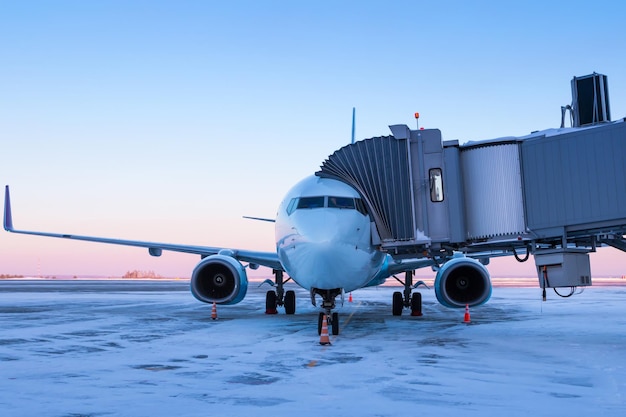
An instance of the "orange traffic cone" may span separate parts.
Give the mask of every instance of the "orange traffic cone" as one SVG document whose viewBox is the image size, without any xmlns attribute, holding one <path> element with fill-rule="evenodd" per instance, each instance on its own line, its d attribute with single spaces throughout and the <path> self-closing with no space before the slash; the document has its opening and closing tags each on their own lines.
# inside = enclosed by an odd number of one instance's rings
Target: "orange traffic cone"
<svg viewBox="0 0 626 417">
<path fill-rule="evenodd" d="M 349 302 L 353 302 L 352 293 L 349 294 L 349 299 L 348 300 Z"/>
<path fill-rule="evenodd" d="M 471 322 L 469 310 L 469 305 L 466 304 L 465 312 L 464 317 L 463 323 L 469 323 Z"/>
<path fill-rule="evenodd" d="M 329 337 L 328 330 L 327 317 L 328 316 L 324 315 L 322 321 L 322 326 L 320 336 L 320 342 L 319 340 L 320 345 L 330 345 L 331 343 Z"/>
<path fill-rule="evenodd" d="M 214 301 L 212 308 L 211 316 L 212 320 L 217 320 L 217 313 L 216 304 Z"/>
</svg>

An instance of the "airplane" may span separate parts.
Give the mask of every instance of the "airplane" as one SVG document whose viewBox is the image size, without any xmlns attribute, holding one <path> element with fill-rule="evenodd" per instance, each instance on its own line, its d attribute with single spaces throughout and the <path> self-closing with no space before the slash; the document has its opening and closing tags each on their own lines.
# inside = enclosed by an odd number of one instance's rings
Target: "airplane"
<svg viewBox="0 0 626 417">
<path fill-rule="evenodd" d="M 190 285 L 193 296 L 204 303 L 237 304 L 245 298 L 248 284 L 246 269 L 271 268 L 275 280 L 265 280 L 275 288 L 266 292 L 266 314 L 276 314 L 279 306 L 289 315 L 296 313 L 295 291 L 285 291 L 284 284 L 291 280 L 309 292 L 313 306 L 321 298 L 318 334 L 325 318 L 334 335 L 339 334 L 338 314 L 335 310 L 337 298 L 360 288 L 380 285 L 392 277 L 402 284 L 404 290 L 393 292 L 392 315 L 399 316 L 406 307 L 415 316 L 421 315 L 422 299 L 412 278 L 416 269 L 430 267 L 436 271 L 434 290 L 438 302 L 449 309 L 481 306 L 489 300 L 492 290 L 490 275 L 485 266 L 491 257 L 512 255 L 520 262 L 525 262 L 533 253 L 544 300 L 546 288 L 560 288 L 592 285 L 588 254 L 604 244 L 626 252 L 626 228 L 623 205 L 615 204 L 624 186 L 623 165 L 614 164 L 613 155 L 623 151 L 626 118 L 610 123 L 605 75 L 595 74 L 572 79 L 572 128 L 559 130 L 537 131 L 520 138 L 503 138 L 467 144 L 460 149 L 457 141 L 442 142 L 439 129 L 411 130 L 405 125 L 389 126 L 394 136 L 354 142 L 355 108 L 352 113 L 352 143 L 336 152 L 321 171 L 303 179 L 287 192 L 274 219 L 250 218 L 275 223 L 276 251 L 264 252 L 232 248 L 186 245 L 14 229 L 8 184 L 5 189 L 4 228 L 7 232 L 148 248 L 149 255 L 160 256 L 164 250 L 200 255 L 201 260 L 192 271 Z M 498 200 L 502 191 L 509 195 L 496 208 L 507 215 L 492 222 L 493 212 L 473 200 L 460 208 L 463 193 L 473 195 L 474 190 L 480 190 L 482 201 Z M 584 199 L 604 202 L 608 210 L 579 209 L 562 212 L 562 208 Z M 562 185 L 574 181 L 586 190 L 586 197 Z M 583 175 L 579 171 L 580 159 L 592 163 Z M 460 173 L 465 169 L 472 190 L 467 190 Z M 442 167 L 447 167 L 449 183 L 444 184 Z M 444 187 L 448 188 L 450 206 L 443 199 Z M 596 85 L 605 86 L 601 96 L 596 98 Z M 394 212 L 394 229 L 385 212 Z M 588 187 L 594 181 L 603 183 L 606 187 Z M 418 199 L 404 198 L 416 189 Z M 614 152 L 595 152 L 599 145 Z M 602 117 L 599 118 L 597 99 L 601 99 Z M 612 171 L 606 178 L 603 167 L 609 165 Z M 404 172 L 391 168 L 406 164 Z M 399 183 L 398 193 L 388 192 Z M 418 217 L 423 227 L 410 221 Z M 411 166 L 411 154 L 419 162 Z M 547 183 L 545 172 L 550 172 L 551 181 Z M 367 153 L 380 147 L 382 153 Z M 590 153 L 595 157 L 588 161 L 584 158 Z M 568 149 L 566 158 L 560 149 Z M 405 274 L 403 281 L 395 275 Z"/>
<path fill-rule="evenodd" d="M 435 292 L 440 303 L 451 308 L 483 305 L 491 296 L 491 285 L 488 271 L 478 260 L 456 253 L 443 261 L 430 258 L 398 259 L 383 251 L 373 242 L 372 221 L 362 198 L 356 190 L 344 182 L 312 175 L 300 181 L 289 191 L 281 202 L 275 219 L 258 219 L 275 222 L 276 252 L 264 252 L 216 247 L 185 245 L 14 229 L 10 198 L 9 185 L 5 187 L 4 230 L 14 233 L 148 248 L 151 256 L 160 256 L 164 250 L 200 255 L 202 259 L 192 271 L 190 285 L 191 292 L 196 299 L 205 303 L 236 304 L 244 299 L 247 289 L 246 267 L 256 269 L 260 266 L 272 268 L 275 281 L 267 280 L 276 288 L 266 292 L 266 314 L 276 314 L 278 305 L 284 308 L 286 314 L 295 314 L 296 298 L 294 290 L 284 292 L 284 284 L 291 280 L 310 292 L 312 305 L 317 306 L 316 296 L 321 298 L 321 311 L 318 317 L 318 334 L 325 317 L 333 335 L 339 334 L 339 315 L 335 311 L 337 296 L 344 300 L 344 294 L 361 288 L 383 284 L 391 276 L 404 284 L 404 294 L 398 291 L 393 294 L 392 315 L 401 315 L 404 308 L 411 308 L 411 315 L 421 315 L 421 293 L 412 291 L 422 282 L 413 285 L 413 270 L 425 267 L 436 267 Z M 404 283 L 394 275 L 405 273 Z M 284 272 L 290 277 L 284 280 Z"/>
</svg>

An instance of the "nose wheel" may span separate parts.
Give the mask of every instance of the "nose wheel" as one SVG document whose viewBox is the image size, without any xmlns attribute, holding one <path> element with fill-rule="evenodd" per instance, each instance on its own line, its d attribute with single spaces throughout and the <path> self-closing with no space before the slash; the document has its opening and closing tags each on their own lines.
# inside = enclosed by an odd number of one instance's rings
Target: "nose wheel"
<svg viewBox="0 0 626 417">
<path fill-rule="evenodd" d="M 327 320 L 327 324 L 331 330 L 332 335 L 339 335 L 339 324 L 338 313 L 334 311 L 331 315 L 327 315 L 323 312 L 320 312 L 318 318 L 318 335 L 322 334 L 321 333 L 324 318 L 325 316 Z"/>
<path fill-rule="evenodd" d="M 316 304 L 316 295 L 322 296 L 322 304 L 321 306 L 324 312 L 320 312 L 318 318 L 318 334 L 321 334 L 322 324 L 325 315 L 327 318 L 327 323 L 333 335 L 339 335 L 339 325 L 338 312 L 331 312 L 335 307 L 335 300 L 338 295 L 342 294 L 342 291 L 339 287 L 338 289 L 324 290 L 313 288 L 311 291 L 311 301 L 314 307 Z"/>
</svg>

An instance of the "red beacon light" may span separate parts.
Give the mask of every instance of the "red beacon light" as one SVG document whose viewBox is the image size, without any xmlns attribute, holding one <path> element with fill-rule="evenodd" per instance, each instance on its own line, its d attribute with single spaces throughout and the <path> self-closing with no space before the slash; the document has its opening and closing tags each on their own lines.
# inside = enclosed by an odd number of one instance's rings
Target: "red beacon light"
<svg viewBox="0 0 626 417">
<path fill-rule="evenodd" d="M 420 116 L 419 112 L 415 112 L 414 115 L 416 122 L 417 128 L 420 130 L 424 130 L 424 128 L 423 127 L 419 127 L 419 118 Z"/>
</svg>

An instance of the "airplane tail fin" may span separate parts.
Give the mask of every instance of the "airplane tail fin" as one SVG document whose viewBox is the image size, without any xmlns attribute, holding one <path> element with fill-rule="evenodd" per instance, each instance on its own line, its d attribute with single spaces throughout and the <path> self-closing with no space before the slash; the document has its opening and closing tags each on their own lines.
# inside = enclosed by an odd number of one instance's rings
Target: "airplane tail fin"
<svg viewBox="0 0 626 417">
<path fill-rule="evenodd" d="M 13 231 L 13 226 L 11 209 L 10 198 L 9 187 L 10 186 L 6 185 L 5 190 L 5 196 L 4 219 L 4 229 L 7 231 Z"/>
<path fill-rule="evenodd" d="M 351 143 L 354 144 L 355 142 L 355 107 L 353 107 L 352 116 L 352 128 L 351 139 Z"/>
</svg>

